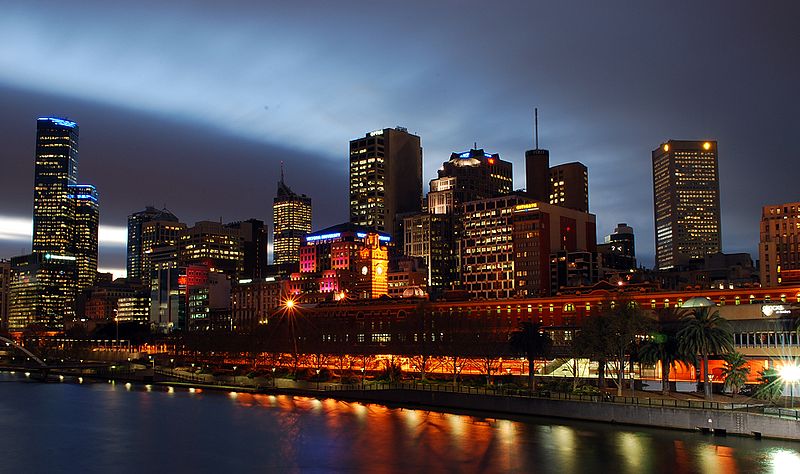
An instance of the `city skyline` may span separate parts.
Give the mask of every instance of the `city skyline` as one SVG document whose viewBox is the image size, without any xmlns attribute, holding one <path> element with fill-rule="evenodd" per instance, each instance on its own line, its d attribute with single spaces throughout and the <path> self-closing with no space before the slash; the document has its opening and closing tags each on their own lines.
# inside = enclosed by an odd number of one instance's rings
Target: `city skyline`
<svg viewBox="0 0 800 474">
<path fill-rule="evenodd" d="M 420 38 L 407 41 L 405 58 L 417 60 L 424 73 L 376 60 L 368 63 L 380 70 L 371 81 L 336 70 L 329 89 L 313 89 L 317 82 L 278 79 L 276 87 L 252 87 L 224 74 L 211 74 L 212 83 L 188 82 L 208 95 L 206 115 L 181 96 L 168 101 L 155 92 L 153 81 L 130 82 L 125 69 L 106 71 L 90 61 L 75 70 L 90 71 L 110 84 L 89 92 L 91 79 L 69 70 L 56 80 L 30 77 L 30 64 L 43 59 L 42 50 L 30 35 L 47 25 L 48 14 L 12 7 L 3 21 L 2 38 L 9 44 L 22 44 L 17 54 L 1 53 L 0 94 L 7 106 L 0 120 L 5 162 L 11 163 L 3 182 L 8 198 L 0 213 L 0 255 L 8 257 L 29 251 L 31 163 L 34 137 L 32 117 L 63 113 L 82 126 L 82 172 L 103 197 L 100 268 L 124 268 L 124 226 L 127 215 L 151 204 L 170 208 L 189 223 L 223 216 L 226 222 L 254 217 L 270 222 L 272 185 L 278 176 L 277 160 L 286 159 L 288 180 L 321 203 L 315 210 L 315 230 L 347 219 L 347 141 L 365 131 L 401 125 L 422 138 L 425 183 L 451 152 L 467 149 L 474 141 L 515 165 L 515 188 L 524 187 L 524 153 L 533 143 L 532 108 L 540 106 L 540 146 L 550 150 L 552 163 L 580 161 L 589 167 L 592 212 L 597 215 L 599 236 L 609 234 L 618 222 L 629 222 L 639 233 L 637 253 L 642 264 L 653 266 L 653 230 L 649 151 L 668 139 L 705 139 L 719 141 L 724 252 L 757 252 L 760 206 L 797 200 L 788 184 L 797 178 L 795 169 L 756 183 L 749 169 L 755 156 L 764 170 L 778 166 L 789 157 L 794 119 L 791 86 L 799 71 L 779 53 L 791 30 L 787 15 L 764 9 L 752 10 L 725 3 L 729 7 L 699 6 L 688 20 L 670 10 L 637 11 L 643 18 L 632 24 L 622 16 L 591 23 L 591 10 L 573 20 L 600 38 L 596 58 L 581 50 L 589 41 L 577 32 L 566 42 L 544 20 L 537 32 L 546 44 L 533 43 L 533 35 L 504 33 L 478 42 L 461 34 L 456 41 L 433 27 L 436 21 L 452 27 L 486 24 L 495 27 L 510 6 L 488 15 L 466 7 L 451 19 L 445 6 L 431 7 L 431 20 L 420 19 Z M 286 67 L 288 79 L 297 67 L 315 66 L 306 56 L 319 52 L 318 37 L 310 36 L 282 54 L 280 46 L 261 55 L 265 65 L 241 63 L 258 80 L 269 67 Z M 72 36 L 71 46 L 88 55 L 107 31 L 87 26 L 88 19 L 115 16 L 116 12 L 76 8 L 73 20 L 86 28 Z M 157 56 L 142 46 L 126 48 L 121 56 L 140 61 L 159 57 L 181 59 L 188 72 L 195 66 L 194 56 L 183 54 L 180 41 L 168 41 Z M 186 40 L 197 40 L 199 26 L 212 22 L 234 46 L 255 34 L 249 29 L 238 36 L 214 23 L 206 7 L 188 16 Z M 682 24 L 686 42 L 701 45 L 690 52 L 681 41 L 671 46 L 649 37 L 677 20 L 706 27 L 702 35 Z M 308 71 L 323 72 L 363 45 L 353 36 L 336 36 L 342 50 Z M 653 77 L 644 73 L 658 65 L 678 62 L 686 67 L 708 64 L 711 72 L 686 79 L 679 69 Z M 237 186 L 242 190 L 200 206 L 213 177 L 221 187 Z M 572 19 L 560 7 L 545 6 L 537 14 L 556 23 Z M 157 38 L 165 33 L 158 20 L 141 13 L 132 23 L 153 27 Z M 385 19 L 376 26 L 388 30 L 375 41 L 388 41 L 401 27 Z M 191 158 L 195 172 L 179 179 L 180 186 L 166 187 Z M 584 77 L 581 69 L 601 66 L 608 78 Z M 154 191 L 143 197 L 135 179 L 151 179 Z M 642 38 L 633 58 L 626 57 L 625 41 Z M 350 90 L 349 109 L 329 95 Z M 274 10 L 274 19 L 292 20 L 293 11 Z M 231 66 L 213 54 L 210 62 L 221 70 Z M 368 110 L 352 104 L 369 97 L 375 99 Z M 120 98 L 125 91 L 137 93 L 140 103 Z M 304 17 L 319 27 L 321 10 Z M 156 80 L 176 71 L 154 68 Z M 243 93 L 261 92 L 246 99 L 232 90 L 240 86 Z M 274 20 L 253 21 L 255 31 Z M 296 36 L 281 40 L 275 44 L 289 47 Z M 237 107 L 241 107 L 242 120 L 230 120 Z M 396 88 L 405 103 L 391 99 Z M 156 164 L 163 164 L 163 173 L 151 173 Z M 237 205 L 248 194 L 258 199 Z M 738 37 L 744 24 L 752 34 Z M 279 103 L 261 97 L 281 95 Z M 532 74 L 526 62 L 539 65 Z M 123 39 L 109 33 L 112 44 Z M 324 34 L 336 35 L 326 23 Z M 488 80 L 499 81 L 486 92 Z M 117 232 L 109 246 L 108 231 Z M 313 137 L 299 144 L 298 136 Z M 767 79 L 764 71 L 778 71 Z M 173 83 L 161 82 L 169 92 Z"/>
</svg>

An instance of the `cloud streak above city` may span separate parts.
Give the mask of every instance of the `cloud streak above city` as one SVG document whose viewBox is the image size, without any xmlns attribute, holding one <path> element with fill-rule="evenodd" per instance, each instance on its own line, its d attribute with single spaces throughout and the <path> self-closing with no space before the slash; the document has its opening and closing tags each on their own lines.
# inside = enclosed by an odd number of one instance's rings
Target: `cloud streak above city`
<svg viewBox="0 0 800 474">
<path fill-rule="evenodd" d="M 590 210 L 597 214 L 600 237 L 622 221 L 636 228 L 639 255 L 651 266 L 653 247 L 650 151 L 669 138 L 719 140 L 724 250 L 753 252 L 757 241 L 759 209 L 763 204 L 796 200 L 797 167 L 787 168 L 765 180 L 754 180 L 753 163 L 763 170 L 777 170 L 794 158 L 794 133 L 798 129 L 796 85 L 800 79 L 800 65 L 782 52 L 797 46 L 792 3 L 753 6 L 746 2 L 674 2 L 659 7 L 628 4 L 621 14 L 605 4 L 534 6 L 522 1 L 489 6 L 479 2 L 406 2 L 401 4 L 304 2 L 302 6 L 236 2 L 171 2 L 169 6 L 143 0 L 122 8 L 90 1 L 64 8 L 57 2 L 33 2 L 4 6 L 0 26 L 0 62 L 0 100 L 7 104 L 0 119 L 5 147 L 0 157 L 11 165 L 2 182 L 10 197 L 0 208 L 0 257 L 19 252 L 7 237 L 20 237 L 9 223 L 31 218 L 34 117 L 44 114 L 65 114 L 81 123 L 80 181 L 96 183 L 101 196 L 101 218 L 106 228 L 124 228 L 125 216 L 148 205 L 166 203 L 182 220 L 259 218 L 269 220 L 279 161 L 286 161 L 289 185 L 315 199 L 315 229 L 347 220 L 347 141 L 373 129 L 402 125 L 423 138 L 426 183 L 451 152 L 468 149 L 473 142 L 515 163 L 515 187 L 524 188 L 523 152 L 532 146 L 532 108 L 541 108 L 540 143 L 551 150 L 552 164 L 580 160 L 590 168 Z M 122 255 L 107 238 L 100 264 L 119 267 Z"/>
</svg>

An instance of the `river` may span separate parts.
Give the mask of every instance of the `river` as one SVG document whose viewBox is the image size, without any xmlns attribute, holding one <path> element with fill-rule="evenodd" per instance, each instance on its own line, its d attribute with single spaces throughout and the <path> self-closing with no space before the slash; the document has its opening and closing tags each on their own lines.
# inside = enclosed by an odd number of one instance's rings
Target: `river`
<svg viewBox="0 0 800 474">
<path fill-rule="evenodd" d="M 140 473 L 227 472 L 395 472 L 419 474 L 431 472 L 618 473 L 675 473 L 800 472 L 800 443 L 732 437 L 719 438 L 693 433 L 536 418 L 506 420 L 473 414 L 448 414 L 422 410 L 300 397 L 243 394 L 104 383 L 40 383 L 28 381 L 21 375 L 0 374 L 0 472 L 21 473 L 82 472 Z"/>
</svg>

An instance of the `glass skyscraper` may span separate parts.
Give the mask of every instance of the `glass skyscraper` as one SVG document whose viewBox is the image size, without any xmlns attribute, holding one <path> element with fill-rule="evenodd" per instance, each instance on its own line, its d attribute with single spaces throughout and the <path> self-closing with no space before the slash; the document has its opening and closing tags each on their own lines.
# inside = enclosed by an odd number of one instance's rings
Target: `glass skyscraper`
<svg viewBox="0 0 800 474">
<path fill-rule="evenodd" d="M 73 241 L 73 222 L 75 209 L 70 196 L 70 186 L 77 185 L 78 137 L 78 126 L 76 122 L 53 117 L 42 117 L 37 120 L 37 131 L 35 161 L 33 230 L 32 250 L 34 254 L 72 255 Z"/>
<path fill-rule="evenodd" d="M 73 253 L 76 258 L 77 276 L 77 288 L 81 290 L 86 289 L 94 285 L 97 273 L 98 257 L 98 243 L 99 211 L 98 194 L 96 189 L 93 185 L 79 184 L 70 186 L 70 194 L 74 207 L 73 233 L 74 239 Z"/>
</svg>

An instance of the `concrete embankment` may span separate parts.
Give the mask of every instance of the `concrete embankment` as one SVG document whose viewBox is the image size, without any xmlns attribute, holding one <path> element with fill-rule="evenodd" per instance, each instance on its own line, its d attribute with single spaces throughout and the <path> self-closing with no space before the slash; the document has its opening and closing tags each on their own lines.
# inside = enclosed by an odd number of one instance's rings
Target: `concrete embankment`
<svg viewBox="0 0 800 474">
<path fill-rule="evenodd" d="M 380 403 L 421 406 L 442 409 L 474 410 L 502 414 L 553 417 L 683 430 L 698 430 L 714 433 L 796 440 L 800 440 L 800 423 L 796 420 L 732 410 L 715 410 L 660 407 L 612 403 L 482 395 L 414 390 L 388 389 L 365 391 L 340 391 L 327 393 L 332 397 Z"/>
</svg>

